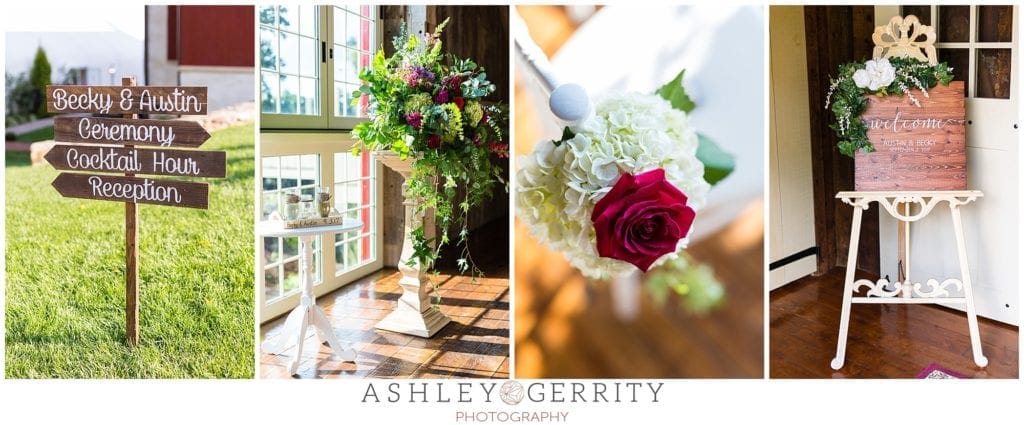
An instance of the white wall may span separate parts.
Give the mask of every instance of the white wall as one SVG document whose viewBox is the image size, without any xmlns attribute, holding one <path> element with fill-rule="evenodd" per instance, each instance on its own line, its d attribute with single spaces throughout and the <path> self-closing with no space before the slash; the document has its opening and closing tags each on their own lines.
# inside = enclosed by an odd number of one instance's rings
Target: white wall
<svg viewBox="0 0 1024 425">
<path fill-rule="evenodd" d="M 166 29 L 167 25 L 168 7 L 152 5 L 146 8 L 147 31 L 146 42 L 146 48 L 148 52 L 148 56 L 146 65 L 148 73 L 148 79 L 144 84 L 159 86 L 169 86 L 178 85 L 177 61 L 167 61 L 167 52 L 168 34 Z"/>
<path fill-rule="evenodd" d="M 803 8 L 799 6 L 783 6 L 770 8 L 770 104 L 769 165 L 770 221 L 769 261 L 773 262 L 811 247 L 815 246 L 811 152 L 806 58 Z M 817 257 L 812 255 L 769 272 L 770 289 L 775 289 L 815 271 Z"/>
<path fill-rule="evenodd" d="M 185 86 L 208 86 L 208 94 L 209 110 L 216 110 L 242 102 L 254 102 L 255 84 L 255 74 L 253 68 L 247 67 L 197 67 L 181 66 L 179 72 L 179 84 Z"/>
</svg>

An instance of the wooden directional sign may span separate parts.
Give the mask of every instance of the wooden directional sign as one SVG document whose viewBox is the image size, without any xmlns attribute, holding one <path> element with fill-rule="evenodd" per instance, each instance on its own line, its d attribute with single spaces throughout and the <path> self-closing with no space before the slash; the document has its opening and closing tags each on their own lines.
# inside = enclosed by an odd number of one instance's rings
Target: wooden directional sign
<svg viewBox="0 0 1024 425">
<path fill-rule="evenodd" d="M 206 183 L 189 182 L 135 177 L 136 174 L 147 174 L 201 177 L 226 177 L 226 152 L 136 148 L 138 144 L 150 147 L 198 147 L 211 137 L 197 122 L 161 120 L 138 120 L 136 114 L 207 115 L 207 87 L 136 87 L 134 77 L 123 77 L 121 86 L 83 86 L 49 85 L 46 91 L 47 111 L 53 113 L 94 113 L 118 115 L 122 118 L 76 117 L 57 117 L 54 124 L 55 141 L 75 144 L 57 144 L 44 156 L 57 170 L 124 173 L 125 176 L 61 172 L 51 185 L 64 197 L 125 202 L 125 333 L 128 344 L 133 346 L 138 344 L 138 226 L 137 203 L 204 209 L 208 208 L 209 189 Z"/>
<path fill-rule="evenodd" d="M 207 87 L 177 87 L 131 86 L 126 87 L 108 86 L 48 85 L 46 91 L 47 111 L 53 113 L 70 113 L 74 112 L 112 114 L 131 114 L 138 113 L 184 115 L 207 115 Z"/>
<path fill-rule="evenodd" d="M 208 208 L 208 184 L 200 183 L 143 178 L 71 173 L 60 173 L 52 184 L 63 197 L 151 204 L 204 209 Z"/>
<path fill-rule="evenodd" d="M 57 144 L 45 155 L 45 159 L 58 170 L 71 171 L 89 171 L 199 177 L 212 177 L 223 178 L 226 174 L 226 153 L 222 151 L 194 151 L 184 150 L 128 148 Z"/>
<path fill-rule="evenodd" d="M 166 147 L 199 147 L 211 136 L 198 122 L 178 120 L 163 120 L 79 117 L 56 117 L 54 125 L 54 141 L 61 142 L 96 144 L 114 144 L 147 145 Z"/>
</svg>

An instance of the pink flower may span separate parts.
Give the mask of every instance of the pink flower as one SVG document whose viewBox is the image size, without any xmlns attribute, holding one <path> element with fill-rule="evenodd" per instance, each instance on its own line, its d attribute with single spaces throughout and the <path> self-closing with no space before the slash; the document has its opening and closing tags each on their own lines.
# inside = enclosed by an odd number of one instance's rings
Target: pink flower
<svg viewBox="0 0 1024 425">
<path fill-rule="evenodd" d="M 418 111 L 413 111 L 406 116 L 405 119 L 408 124 L 412 126 L 415 130 L 419 130 L 422 124 L 422 116 Z"/>
<path fill-rule="evenodd" d="M 435 134 L 428 137 L 427 143 L 428 147 L 434 149 L 438 149 L 441 147 L 442 141 L 440 136 Z"/>
<path fill-rule="evenodd" d="M 490 151 L 496 154 L 500 158 L 508 158 L 509 148 L 509 144 L 493 144 L 489 146 Z"/>
<path fill-rule="evenodd" d="M 442 81 L 442 85 L 446 86 L 449 90 L 454 91 L 458 91 L 461 84 L 461 77 L 458 75 L 450 75 L 452 76 L 445 77 Z"/>
<path fill-rule="evenodd" d="M 646 272 L 656 260 L 666 254 L 675 252 L 678 242 L 689 233 L 696 212 L 686 204 L 687 196 L 666 180 L 663 168 L 635 175 L 624 173 L 609 192 L 595 205 L 592 218 L 597 238 L 597 248 L 599 255 L 628 262 Z"/>
<path fill-rule="evenodd" d="M 435 95 L 434 99 L 435 103 L 440 104 L 444 104 L 449 102 L 449 94 L 447 90 L 442 89 Z"/>
</svg>

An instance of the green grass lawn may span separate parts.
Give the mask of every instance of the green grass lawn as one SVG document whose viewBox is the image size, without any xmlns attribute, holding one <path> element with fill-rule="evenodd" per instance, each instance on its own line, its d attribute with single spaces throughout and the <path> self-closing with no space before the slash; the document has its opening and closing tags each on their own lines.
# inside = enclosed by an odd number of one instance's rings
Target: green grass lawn
<svg viewBox="0 0 1024 425">
<path fill-rule="evenodd" d="M 227 179 L 199 179 L 210 183 L 209 210 L 139 205 L 139 298 L 140 344 L 132 349 L 125 344 L 124 315 L 124 203 L 63 198 L 49 185 L 58 173 L 49 166 L 29 167 L 20 156 L 7 154 L 6 186 L 6 377 L 11 378 L 248 378 L 254 375 L 253 223 L 254 129 L 250 124 L 215 132 L 202 149 L 228 151 Z"/>
</svg>

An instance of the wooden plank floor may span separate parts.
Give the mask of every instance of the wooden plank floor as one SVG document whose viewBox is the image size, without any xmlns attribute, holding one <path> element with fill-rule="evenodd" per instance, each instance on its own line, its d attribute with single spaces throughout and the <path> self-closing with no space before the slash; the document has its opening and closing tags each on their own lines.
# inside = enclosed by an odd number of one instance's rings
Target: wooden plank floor
<svg viewBox="0 0 1024 425">
<path fill-rule="evenodd" d="M 887 305 L 857 304 L 852 306 L 845 366 L 836 372 L 828 366 L 835 354 L 843 292 L 844 268 L 837 268 L 822 276 L 804 278 L 770 292 L 770 378 L 913 378 L 932 363 L 970 377 L 979 378 L 1016 378 L 1018 374 L 1018 328 L 979 317 L 983 352 L 990 361 L 986 369 L 980 369 L 973 362 L 966 316 L 963 312 L 932 305 Z"/>
<path fill-rule="evenodd" d="M 453 320 L 431 339 L 421 338 L 374 329 L 374 325 L 391 311 L 402 292 L 397 283 L 401 275 L 396 269 L 386 269 L 318 298 L 317 303 L 323 308 L 335 331 L 344 343 L 352 344 L 357 353 L 357 362 L 343 362 L 330 359 L 328 346 L 315 346 L 315 337 L 311 332 L 306 343 L 306 348 L 296 378 L 509 378 L 509 282 L 507 278 L 483 278 L 472 284 L 467 277 L 445 274 L 432 278 L 440 282 L 441 310 Z M 287 362 L 290 352 L 286 355 L 260 354 L 261 374 L 262 378 L 287 378 Z M 260 343 L 279 332 L 285 322 L 283 317 L 262 325 Z M 505 273 L 491 273 L 496 276 L 507 276 L 507 269 Z"/>
</svg>

